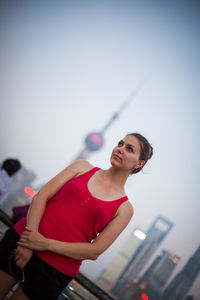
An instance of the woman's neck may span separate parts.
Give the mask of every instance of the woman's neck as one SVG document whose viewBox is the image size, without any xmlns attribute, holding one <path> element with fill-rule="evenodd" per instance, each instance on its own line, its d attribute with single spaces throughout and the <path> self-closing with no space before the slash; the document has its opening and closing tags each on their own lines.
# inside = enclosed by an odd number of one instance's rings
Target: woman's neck
<svg viewBox="0 0 200 300">
<path fill-rule="evenodd" d="M 117 169 L 112 166 L 109 169 L 105 170 L 101 170 L 104 177 L 106 179 L 111 183 L 119 188 L 124 190 L 124 186 L 129 175 L 129 173 L 127 172 L 122 171 L 124 170 Z"/>
</svg>

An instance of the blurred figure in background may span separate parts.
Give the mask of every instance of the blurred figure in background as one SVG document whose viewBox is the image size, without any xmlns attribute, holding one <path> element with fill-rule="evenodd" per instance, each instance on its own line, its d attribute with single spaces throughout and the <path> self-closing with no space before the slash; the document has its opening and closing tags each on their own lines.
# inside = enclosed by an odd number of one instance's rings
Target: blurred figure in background
<svg viewBox="0 0 200 300">
<path fill-rule="evenodd" d="M 12 222 L 9 217 L 1 208 L 1 206 L 6 200 L 13 187 L 14 183 L 13 185 L 12 177 L 21 169 L 21 164 L 19 160 L 10 158 L 3 161 L 0 171 L 0 221 L 1 221 L 9 227 L 13 225 Z"/>
<path fill-rule="evenodd" d="M 3 161 L 0 171 L 0 205 L 5 201 L 13 187 L 13 182 L 11 178 L 21 169 L 21 164 L 19 160 L 15 159 L 5 159 L 7 160 Z"/>
</svg>

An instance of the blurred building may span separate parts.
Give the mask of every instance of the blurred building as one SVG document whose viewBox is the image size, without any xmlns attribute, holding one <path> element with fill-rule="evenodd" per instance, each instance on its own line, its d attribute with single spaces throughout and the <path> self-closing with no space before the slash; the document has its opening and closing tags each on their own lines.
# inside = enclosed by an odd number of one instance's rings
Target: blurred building
<svg viewBox="0 0 200 300">
<path fill-rule="evenodd" d="M 194 282 L 200 271 L 200 246 L 199 246 L 193 255 L 188 261 L 184 267 L 183 267 L 182 271 L 178 273 L 165 290 L 162 295 L 162 300 L 183 300 L 187 294 L 187 293 L 192 286 Z"/>
<path fill-rule="evenodd" d="M 171 275 L 174 269 L 177 265 L 180 260 L 180 257 L 165 250 L 163 250 L 161 255 L 158 256 L 147 270 L 143 276 L 141 280 L 147 283 L 147 294 L 150 298 L 155 299 L 151 297 L 151 293 L 158 294 L 157 300 L 158 299 L 159 299 L 163 288 L 167 282 Z"/>
<path fill-rule="evenodd" d="M 160 299 L 163 288 L 167 282 L 180 259 L 179 257 L 174 254 L 170 253 L 169 251 L 163 250 L 161 254 L 157 256 L 153 262 L 138 282 L 127 287 L 127 288 L 123 295 L 123 299 L 130 299 L 134 300 L 141 299 L 141 295 L 146 295 L 146 299 L 160 300 Z"/>
<path fill-rule="evenodd" d="M 110 291 L 115 285 L 120 275 L 128 264 L 138 248 L 142 242 L 146 237 L 146 235 L 140 228 L 134 230 L 130 237 L 116 256 L 109 266 L 103 272 L 97 281 L 98 284 L 104 289 L 108 291 Z"/>
<path fill-rule="evenodd" d="M 148 230 L 146 234 L 146 238 L 142 242 L 127 265 L 124 270 L 121 274 L 111 292 L 115 295 L 121 298 L 125 290 L 126 292 L 127 285 L 132 285 L 133 282 L 139 279 L 140 273 L 163 240 L 167 235 L 173 226 L 173 223 L 172 223 L 164 217 L 158 216 Z"/>
</svg>

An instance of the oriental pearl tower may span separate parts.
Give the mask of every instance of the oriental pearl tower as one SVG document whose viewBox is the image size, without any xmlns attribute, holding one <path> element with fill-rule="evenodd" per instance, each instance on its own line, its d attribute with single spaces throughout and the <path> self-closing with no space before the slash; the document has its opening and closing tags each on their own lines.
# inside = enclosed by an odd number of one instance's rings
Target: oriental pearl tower
<svg viewBox="0 0 200 300">
<path fill-rule="evenodd" d="M 144 80 L 136 89 L 132 91 L 132 92 L 123 103 L 120 107 L 113 115 L 110 119 L 105 125 L 102 130 L 94 132 L 89 133 L 86 137 L 84 141 L 85 142 L 85 146 L 84 147 L 79 154 L 75 159 L 75 160 L 82 159 L 87 159 L 91 153 L 100 150 L 103 146 L 104 142 L 104 138 L 103 136 L 105 132 L 111 125 L 119 116 L 122 112 L 130 103 L 130 102 L 134 100 L 143 86 L 144 84 Z"/>
</svg>

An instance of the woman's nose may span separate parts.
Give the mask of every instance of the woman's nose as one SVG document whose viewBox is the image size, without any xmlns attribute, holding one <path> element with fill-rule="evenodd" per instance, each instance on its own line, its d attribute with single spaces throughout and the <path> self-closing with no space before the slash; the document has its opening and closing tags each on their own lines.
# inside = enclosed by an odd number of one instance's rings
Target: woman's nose
<svg viewBox="0 0 200 300">
<path fill-rule="evenodd" d="M 117 153 L 123 153 L 123 148 L 122 147 L 118 147 L 117 151 L 119 152 Z"/>
</svg>

